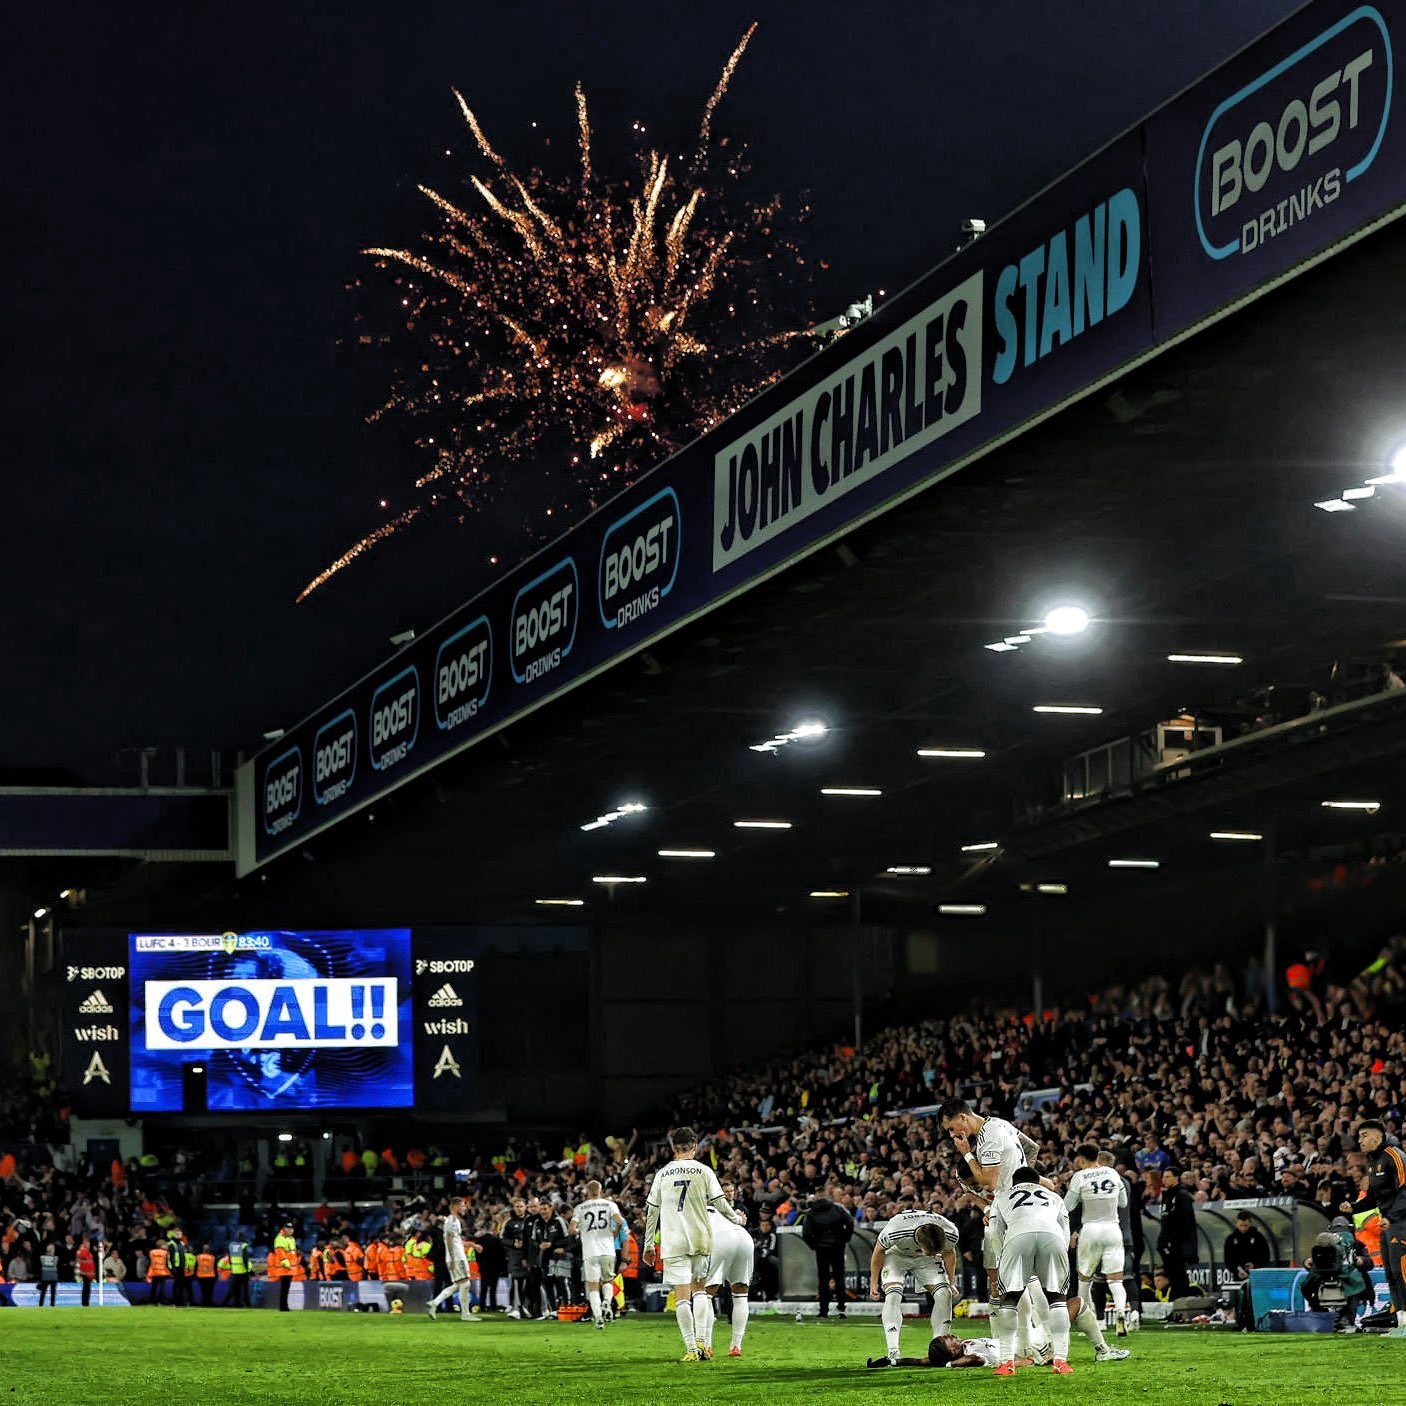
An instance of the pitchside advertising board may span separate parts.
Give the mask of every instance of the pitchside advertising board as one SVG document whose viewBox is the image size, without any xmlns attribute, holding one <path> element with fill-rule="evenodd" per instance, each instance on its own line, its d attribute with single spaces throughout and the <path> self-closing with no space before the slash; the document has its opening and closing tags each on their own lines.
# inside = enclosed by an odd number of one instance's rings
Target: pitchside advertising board
<svg viewBox="0 0 1406 1406">
<path fill-rule="evenodd" d="M 1406 0 L 1365 6 L 1312 3 L 1008 217 L 704 438 L 670 460 L 296 728 L 238 772 L 237 868 L 244 874 L 432 765 L 821 545 L 879 510 L 959 469 L 1012 434 L 1401 209 L 1406 199 L 1406 139 L 1394 67 L 1406 21 Z"/>
<path fill-rule="evenodd" d="M 404 1109 L 446 1113 L 471 1111 L 476 1106 L 479 1053 L 477 988 L 482 944 L 463 933 L 382 929 L 197 933 L 75 934 L 67 936 L 64 996 L 64 1077 L 78 1111 L 86 1115 Z M 201 1107 L 189 1107 L 194 1072 L 200 1074 Z"/>
</svg>

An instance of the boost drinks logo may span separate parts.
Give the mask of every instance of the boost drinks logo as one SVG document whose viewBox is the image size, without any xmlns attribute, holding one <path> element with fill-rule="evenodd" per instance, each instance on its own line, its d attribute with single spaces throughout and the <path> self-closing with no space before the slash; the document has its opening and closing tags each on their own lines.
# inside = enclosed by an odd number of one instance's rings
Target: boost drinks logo
<svg viewBox="0 0 1406 1406">
<path fill-rule="evenodd" d="M 473 719 L 486 704 L 491 686 L 493 665 L 493 640 L 491 627 L 487 617 L 482 615 L 440 644 L 434 667 L 434 690 L 436 723 L 440 730 L 450 731 Z"/>
<path fill-rule="evenodd" d="M 314 798 L 317 805 L 327 805 L 340 798 L 350 789 L 357 772 L 358 732 L 355 714 L 349 708 L 321 727 L 315 735 L 313 750 L 314 766 Z"/>
<path fill-rule="evenodd" d="M 626 626 L 656 609 L 673 588 L 679 566 L 681 514 L 678 497 L 672 488 L 665 488 L 613 524 L 603 538 L 598 571 L 598 602 L 601 619 L 607 630 Z"/>
<path fill-rule="evenodd" d="M 579 578 L 574 558 L 568 557 L 521 588 L 515 598 L 510 615 L 510 665 L 514 679 L 520 684 L 531 683 L 558 668 L 574 647 L 579 615 Z"/>
<path fill-rule="evenodd" d="M 295 745 L 276 757 L 265 767 L 263 794 L 263 822 L 265 833 L 270 836 L 276 836 L 293 824 L 300 816 L 303 791 L 303 765 L 301 749 Z"/>
<path fill-rule="evenodd" d="M 372 695 L 369 712 L 370 752 L 373 770 L 386 770 L 402 762 L 414 747 L 418 735 L 420 711 L 420 684 L 418 668 L 409 666 L 378 686 Z"/>
<path fill-rule="evenodd" d="M 1341 196 L 1344 186 L 1362 176 L 1373 164 L 1387 129 L 1393 88 L 1393 54 L 1385 22 L 1376 7 L 1362 5 L 1247 84 L 1217 107 L 1202 132 L 1197 162 L 1194 197 L 1198 235 L 1206 254 L 1217 260 L 1250 253 L 1313 217 Z"/>
</svg>

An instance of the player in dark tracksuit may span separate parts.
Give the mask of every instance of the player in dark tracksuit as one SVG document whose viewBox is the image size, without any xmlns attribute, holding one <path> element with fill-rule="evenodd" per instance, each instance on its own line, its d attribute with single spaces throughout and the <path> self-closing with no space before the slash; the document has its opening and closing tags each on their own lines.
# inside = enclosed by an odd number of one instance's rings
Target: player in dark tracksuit
<svg viewBox="0 0 1406 1406">
<path fill-rule="evenodd" d="M 1359 1145 L 1367 1157 L 1367 1183 L 1364 1196 L 1357 1202 L 1343 1205 L 1348 1215 L 1376 1206 L 1385 1221 L 1382 1237 L 1382 1258 L 1399 1327 L 1406 1327 L 1406 1154 L 1399 1145 L 1387 1143 L 1384 1125 L 1376 1120 L 1366 1120 L 1358 1128 Z"/>
</svg>

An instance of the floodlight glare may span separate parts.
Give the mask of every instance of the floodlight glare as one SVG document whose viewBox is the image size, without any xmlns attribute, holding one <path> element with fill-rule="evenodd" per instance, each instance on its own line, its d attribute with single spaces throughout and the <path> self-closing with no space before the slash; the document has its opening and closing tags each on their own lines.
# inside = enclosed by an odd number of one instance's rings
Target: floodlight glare
<svg viewBox="0 0 1406 1406">
<path fill-rule="evenodd" d="M 1315 507 L 1323 511 L 1330 513 L 1349 511 L 1354 511 L 1352 504 L 1337 497 L 1337 499 L 1322 500 L 1314 503 Z"/>
<path fill-rule="evenodd" d="M 849 890 L 814 890 L 809 893 L 810 899 L 841 899 L 849 897 Z"/>
<path fill-rule="evenodd" d="M 1055 607 L 1047 613 L 1044 619 L 1044 625 L 1050 633 L 1062 636 L 1070 636 L 1082 633 L 1088 628 L 1090 618 L 1087 612 L 1079 606 L 1068 605 Z"/>
<path fill-rule="evenodd" d="M 1394 475 L 1399 478 L 1406 479 L 1406 443 L 1394 450 L 1389 460 L 1390 466 Z"/>
<path fill-rule="evenodd" d="M 1370 485 L 1343 490 L 1341 497 L 1347 501 L 1354 501 L 1372 498 L 1375 494 L 1375 487 Z"/>
</svg>

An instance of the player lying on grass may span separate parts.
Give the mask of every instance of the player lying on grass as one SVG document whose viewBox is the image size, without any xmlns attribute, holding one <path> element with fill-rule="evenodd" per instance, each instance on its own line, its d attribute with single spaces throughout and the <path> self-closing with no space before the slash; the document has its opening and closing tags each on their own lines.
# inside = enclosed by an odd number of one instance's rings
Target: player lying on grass
<svg viewBox="0 0 1406 1406">
<path fill-rule="evenodd" d="M 890 1367 L 996 1367 L 1001 1360 L 999 1343 L 993 1337 L 964 1339 L 949 1333 L 935 1335 L 929 1343 L 926 1358 L 886 1357 L 868 1359 L 867 1366 L 874 1370 Z M 1029 1291 L 1021 1296 L 1018 1308 L 1018 1366 L 1048 1365 L 1051 1360 L 1050 1338 L 1038 1321 Z"/>
</svg>

